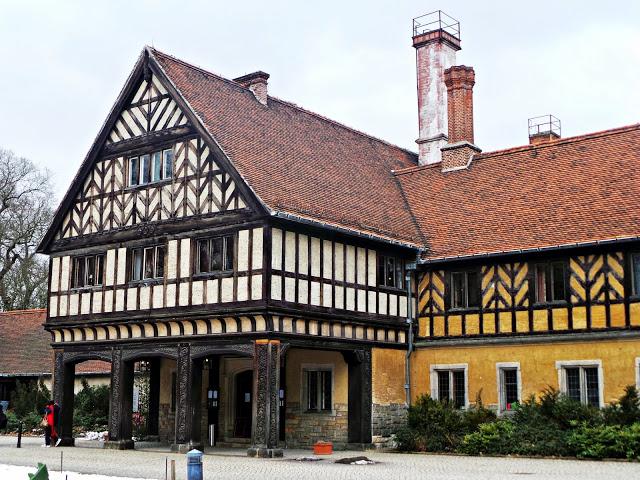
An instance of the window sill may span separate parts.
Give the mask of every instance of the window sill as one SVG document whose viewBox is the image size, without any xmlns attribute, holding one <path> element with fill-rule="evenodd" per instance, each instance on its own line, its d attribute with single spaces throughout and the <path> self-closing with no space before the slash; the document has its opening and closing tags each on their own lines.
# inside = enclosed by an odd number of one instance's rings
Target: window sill
<svg viewBox="0 0 640 480">
<path fill-rule="evenodd" d="M 71 294 L 72 293 L 88 293 L 94 291 L 98 291 L 102 290 L 103 286 L 104 285 L 94 285 L 96 286 L 75 287 L 70 289 Z"/>
<path fill-rule="evenodd" d="M 451 313 L 455 314 L 470 313 L 478 313 L 481 307 L 477 306 L 475 307 L 454 307 L 447 310 L 447 313 L 451 314 Z"/>
<path fill-rule="evenodd" d="M 160 285 L 164 283 L 164 277 L 159 277 L 159 278 L 139 280 L 130 280 L 127 284 L 128 287 L 147 286 Z"/>
<path fill-rule="evenodd" d="M 377 287 L 380 292 L 385 293 L 402 294 L 406 294 L 406 290 L 403 288 L 393 287 L 382 285 L 378 285 Z"/>
<path fill-rule="evenodd" d="M 565 300 L 557 300 L 559 301 L 543 302 L 535 302 L 531 305 L 535 308 L 538 307 L 538 308 L 543 307 L 561 307 L 568 306 L 569 302 Z"/>
<path fill-rule="evenodd" d="M 306 411 L 301 412 L 306 415 L 313 415 L 330 416 L 334 416 L 336 415 L 335 410 L 304 410 Z"/>
<path fill-rule="evenodd" d="M 141 190 L 145 188 L 152 187 L 159 187 L 172 184 L 173 178 L 168 178 L 170 179 L 165 179 L 148 183 L 135 185 L 129 185 L 123 190 L 126 192 Z"/>
<path fill-rule="evenodd" d="M 192 276 L 192 280 L 203 280 L 217 278 L 223 278 L 232 277 L 235 271 L 232 270 L 223 270 L 219 271 L 203 273 L 197 273 Z"/>
</svg>

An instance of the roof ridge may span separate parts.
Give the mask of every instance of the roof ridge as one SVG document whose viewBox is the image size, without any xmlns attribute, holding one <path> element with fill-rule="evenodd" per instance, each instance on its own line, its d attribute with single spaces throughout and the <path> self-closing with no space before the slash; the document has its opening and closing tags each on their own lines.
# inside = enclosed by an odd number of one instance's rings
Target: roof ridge
<svg viewBox="0 0 640 480">
<path fill-rule="evenodd" d="M 267 95 L 268 98 L 275 101 L 313 116 L 367 138 L 381 143 L 390 147 L 396 148 L 413 156 L 417 156 L 417 153 L 408 149 L 367 133 L 338 121 L 304 108 L 293 102 L 282 99 L 272 95 Z M 206 75 L 210 75 L 229 84 L 244 90 L 249 91 L 251 90 L 234 81 L 196 65 L 190 63 L 174 56 L 158 50 L 153 47 L 147 47 L 154 51 L 154 53 L 162 55 L 187 67 L 197 70 Z"/>
<path fill-rule="evenodd" d="M 621 134 L 635 130 L 640 130 L 640 123 L 637 123 L 588 133 L 559 139 L 535 145 L 530 144 L 475 154 L 472 161 L 482 160 L 488 158 L 496 157 L 529 150 L 554 147 L 603 137 L 611 135 Z M 397 175 L 408 174 L 438 167 L 440 162 L 426 165 L 420 165 L 394 170 L 392 174 Z"/>
<path fill-rule="evenodd" d="M 46 312 L 46 308 L 32 308 L 30 309 L 20 309 L 16 310 L 0 311 L 0 316 L 3 315 L 19 314 L 20 313 L 24 314 L 25 313 L 37 313 Z"/>
</svg>

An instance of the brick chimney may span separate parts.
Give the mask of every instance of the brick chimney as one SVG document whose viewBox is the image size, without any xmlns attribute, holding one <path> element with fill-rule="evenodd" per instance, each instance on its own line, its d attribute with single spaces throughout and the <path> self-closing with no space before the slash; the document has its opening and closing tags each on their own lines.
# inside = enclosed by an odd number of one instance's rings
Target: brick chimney
<svg viewBox="0 0 640 480">
<path fill-rule="evenodd" d="M 528 119 L 529 135 L 529 144 L 533 145 L 537 145 L 550 142 L 561 138 L 561 121 L 556 117 L 552 115 L 545 115 Z"/>
<path fill-rule="evenodd" d="M 438 163 L 441 159 L 440 149 L 447 144 L 448 123 L 447 118 L 447 91 L 444 82 L 444 70 L 455 64 L 456 52 L 460 50 L 459 22 L 439 10 L 413 19 L 413 46 L 416 50 L 417 90 L 418 98 L 419 137 L 416 141 L 419 147 L 419 165 Z"/>
<path fill-rule="evenodd" d="M 262 71 L 258 71 L 234 79 L 234 81 L 251 90 L 257 100 L 263 105 L 267 105 L 268 87 L 268 80 L 270 75 Z"/>
<path fill-rule="evenodd" d="M 449 143 L 441 148 L 442 158 L 442 167 L 443 171 L 459 169 L 467 167 L 473 155 L 482 151 L 474 143 L 473 114 L 473 87 L 475 83 L 475 73 L 472 67 L 462 66 L 453 66 L 444 71 L 444 82 L 447 88 L 448 135 Z"/>
</svg>

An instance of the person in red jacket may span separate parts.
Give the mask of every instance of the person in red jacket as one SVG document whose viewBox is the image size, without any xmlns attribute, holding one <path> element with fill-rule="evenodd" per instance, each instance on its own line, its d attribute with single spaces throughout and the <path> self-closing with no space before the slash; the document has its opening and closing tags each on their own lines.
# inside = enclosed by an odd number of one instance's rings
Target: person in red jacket
<svg viewBox="0 0 640 480">
<path fill-rule="evenodd" d="M 54 401 L 48 401 L 45 407 L 44 412 L 44 416 L 43 420 L 47 421 L 46 422 L 45 431 L 45 443 L 44 447 L 49 447 L 56 444 L 57 438 L 57 433 L 55 427 L 55 418 Z"/>
</svg>

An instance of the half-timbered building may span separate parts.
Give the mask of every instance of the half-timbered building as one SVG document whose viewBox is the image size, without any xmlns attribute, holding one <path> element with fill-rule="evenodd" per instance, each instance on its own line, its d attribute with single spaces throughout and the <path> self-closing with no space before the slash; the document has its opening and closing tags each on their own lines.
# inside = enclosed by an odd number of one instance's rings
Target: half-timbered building
<svg viewBox="0 0 640 480">
<path fill-rule="evenodd" d="M 423 392 L 467 407 L 481 390 L 484 402 L 501 410 L 550 384 L 585 402 L 601 405 L 620 394 L 624 385 L 637 382 L 640 365 L 640 245 L 640 215 L 630 200 L 639 194 L 640 125 L 562 140 L 553 122 L 531 133 L 531 145 L 483 154 L 473 141 L 473 68 L 454 65 L 460 39 L 456 24 L 415 20 L 413 41 L 417 56 L 419 123 L 418 155 L 268 95 L 268 74 L 261 71 L 230 80 L 146 46 L 59 208 L 39 250 L 51 256 L 47 326 L 55 353 L 54 393 L 63 410 L 62 441 L 72 445 L 73 382 L 76 363 L 101 359 L 111 363 L 110 446 L 133 447 L 131 419 L 134 363 L 147 361 L 151 370 L 149 434 L 178 448 L 201 446 L 212 435 L 218 444 L 247 445 L 250 455 L 280 455 L 282 446 L 302 446 L 326 439 L 337 445 L 369 445 L 401 424 L 408 402 Z"/>
</svg>

